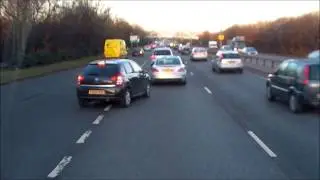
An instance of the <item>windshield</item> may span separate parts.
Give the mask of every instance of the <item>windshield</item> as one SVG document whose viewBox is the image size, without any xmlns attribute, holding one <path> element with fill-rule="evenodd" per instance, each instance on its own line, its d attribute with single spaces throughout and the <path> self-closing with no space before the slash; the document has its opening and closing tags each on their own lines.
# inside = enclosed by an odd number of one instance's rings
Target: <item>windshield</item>
<svg viewBox="0 0 320 180">
<path fill-rule="evenodd" d="M 154 52 L 154 55 L 157 55 L 155 56 L 160 55 L 171 55 L 171 52 L 168 50 L 158 50 Z"/>
<path fill-rule="evenodd" d="M 103 66 L 99 66 L 96 64 L 90 64 L 84 68 L 83 73 L 86 76 L 102 76 L 107 77 L 112 76 L 118 72 L 119 72 L 119 68 L 117 64 L 107 64 Z"/>
<path fill-rule="evenodd" d="M 256 51 L 256 49 L 252 47 L 248 47 L 247 50 L 247 51 L 251 52 Z"/>
<path fill-rule="evenodd" d="M 223 56 L 224 59 L 236 59 L 240 58 L 239 54 L 231 53 L 224 53 Z"/>
<path fill-rule="evenodd" d="M 194 52 L 198 53 L 202 53 L 207 52 L 206 49 L 202 48 L 198 48 L 200 49 L 195 49 Z"/>
<path fill-rule="evenodd" d="M 179 58 L 173 57 L 169 57 L 171 58 L 165 58 L 157 59 L 156 64 L 157 65 L 161 65 L 159 66 L 164 65 L 181 65 L 181 62 Z"/>
</svg>

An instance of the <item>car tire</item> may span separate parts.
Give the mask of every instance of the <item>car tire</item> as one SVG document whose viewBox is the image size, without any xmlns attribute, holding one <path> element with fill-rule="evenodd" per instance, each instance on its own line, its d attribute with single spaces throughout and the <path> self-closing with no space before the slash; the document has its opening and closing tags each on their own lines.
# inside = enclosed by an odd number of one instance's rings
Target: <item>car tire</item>
<svg viewBox="0 0 320 180">
<path fill-rule="evenodd" d="M 145 90 L 143 96 L 144 97 L 149 98 L 150 96 L 151 86 L 149 82 L 148 82 L 145 88 Z"/>
<path fill-rule="evenodd" d="M 266 90 L 266 94 L 267 100 L 271 102 L 275 100 L 275 97 L 272 91 L 272 87 L 269 85 L 267 85 Z"/>
<path fill-rule="evenodd" d="M 292 110 L 290 111 L 294 113 L 298 113 L 302 112 L 302 105 L 298 100 L 297 96 L 293 93 L 291 95 L 290 93 L 289 102 L 289 109 Z"/>
<path fill-rule="evenodd" d="M 88 107 L 89 101 L 86 99 L 84 99 L 78 98 L 78 103 L 81 108 L 83 108 Z"/>
<path fill-rule="evenodd" d="M 130 106 L 131 104 L 131 99 L 132 101 L 131 96 L 131 94 L 129 90 L 130 89 L 126 89 L 122 96 L 120 101 L 120 105 L 124 108 L 126 108 Z"/>
</svg>

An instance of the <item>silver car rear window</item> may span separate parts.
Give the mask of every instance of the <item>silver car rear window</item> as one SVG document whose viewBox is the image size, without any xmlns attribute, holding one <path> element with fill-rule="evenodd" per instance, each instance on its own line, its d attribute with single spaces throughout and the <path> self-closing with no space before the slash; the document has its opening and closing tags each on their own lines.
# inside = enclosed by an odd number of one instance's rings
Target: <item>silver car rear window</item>
<svg viewBox="0 0 320 180">
<path fill-rule="evenodd" d="M 159 58 L 161 59 L 157 59 L 156 64 L 157 65 L 161 65 L 159 66 L 164 65 L 181 65 L 181 62 L 179 58 Z"/>
</svg>

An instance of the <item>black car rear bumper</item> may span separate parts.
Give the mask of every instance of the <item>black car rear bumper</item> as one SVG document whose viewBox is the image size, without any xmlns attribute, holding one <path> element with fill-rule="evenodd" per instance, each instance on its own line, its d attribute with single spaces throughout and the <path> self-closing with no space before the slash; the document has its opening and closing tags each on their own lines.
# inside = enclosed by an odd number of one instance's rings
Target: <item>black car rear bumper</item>
<svg viewBox="0 0 320 180">
<path fill-rule="evenodd" d="M 77 95 L 78 99 L 98 100 L 115 101 L 119 101 L 121 98 L 123 94 L 124 90 L 124 88 L 120 87 L 111 87 L 93 86 L 78 86 L 77 89 Z M 106 93 L 103 95 L 97 95 L 89 94 L 89 90 L 102 90 Z"/>
</svg>

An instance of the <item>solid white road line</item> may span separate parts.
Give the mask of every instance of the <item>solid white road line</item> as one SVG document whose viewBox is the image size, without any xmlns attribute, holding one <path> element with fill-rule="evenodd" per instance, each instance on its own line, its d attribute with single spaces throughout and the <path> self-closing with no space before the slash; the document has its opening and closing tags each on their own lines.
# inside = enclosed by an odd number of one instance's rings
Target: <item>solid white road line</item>
<svg viewBox="0 0 320 180">
<path fill-rule="evenodd" d="M 72 156 L 65 156 L 53 170 L 48 174 L 48 178 L 54 178 L 56 177 L 61 173 L 65 166 L 71 162 Z"/>
<path fill-rule="evenodd" d="M 112 106 L 113 105 L 109 105 L 105 107 L 104 110 L 105 112 L 109 111 Z"/>
<path fill-rule="evenodd" d="M 190 75 L 193 76 L 195 74 L 192 72 L 190 72 Z"/>
<path fill-rule="evenodd" d="M 277 157 L 277 155 L 260 140 L 259 137 L 256 136 L 252 131 L 248 131 L 248 133 L 258 144 L 270 157 Z"/>
<path fill-rule="evenodd" d="M 104 117 L 104 115 L 100 115 L 95 119 L 97 120 L 93 121 L 93 124 L 97 124 L 95 125 L 99 124 Z"/>
<path fill-rule="evenodd" d="M 84 143 L 87 138 L 89 137 L 92 132 L 93 131 L 89 130 L 87 131 L 77 140 L 76 144 L 80 144 Z"/>
<path fill-rule="evenodd" d="M 212 93 L 205 85 L 204 89 L 210 94 L 212 94 Z"/>
</svg>

